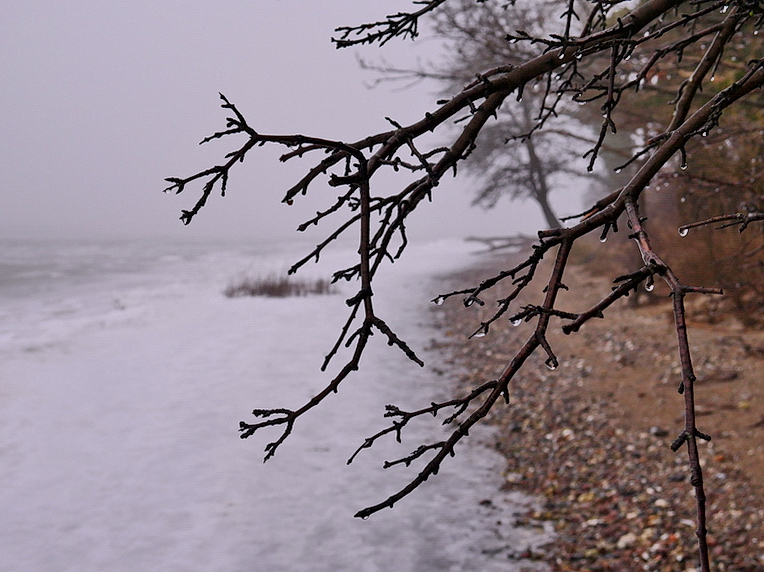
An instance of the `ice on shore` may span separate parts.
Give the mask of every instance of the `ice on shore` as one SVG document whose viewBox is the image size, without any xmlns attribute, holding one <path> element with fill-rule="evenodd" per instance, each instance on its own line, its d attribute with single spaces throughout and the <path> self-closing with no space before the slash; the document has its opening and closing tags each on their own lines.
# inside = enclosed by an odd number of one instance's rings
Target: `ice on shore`
<svg viewBox="0 0 764 572">
<path fill-rule="evenodd" d="M 356 510 L 383 499 L 414 475 L 402 469 L 381 470 L 382 461 L 402 455 L 440 434 L 436 424 L 414 424 L 401 447 L 387 442 L 363 452 L 350 467 L 344 462 L 363 440 L 385 426 L 384 404 L 416 408 L 449 394 L 448 378 L 418 367 L 376 335 L 360 369 L 326 403 L 301 419 L 274 459 L 263 465 L 263 447 L 279 433 L 265 430 L 242 442 L 237 435 L 238 424 L 256 407 L 296 407 L 314 395 L 341 364 L 342 355 L 325 375 L 317 370 L 347 316 L 343 296 L 312 296 L 286 299 L 224 298 L 221 290 L 239 273 L 254 273 L 284 265 L 283 256 L 224 249 L 174 253 L 169 246 L 152 254 L 113 246 L 96 248 L 99 257 L 89 277 L 57 281 L 57 276 L 83 276 L 75 271 L 37 275 L 33 264 L 25 280 L 44 280 L 26 296 L 18 287 L 3 298 L 0 316 L 0 572 L 163 571 L 401 572 L 514 570 L 506 555 L 510 548 L 541 542 L 538 534 L 512 528 L 512 514 L 524 499 L 499 494 L 497 487 L 502 460 L 475 442 L 464 448 L 438 475 L 406 500 L 364 522 L 352 517 Z M 375 299 L 380 315 L 431 364 L 440 357 L 426 350 L 429 338 L 439 335 L 428 327 L 427 302 L 441 292 L 435 276 L 466 264 L 470 257 L 467 244 L 452 242 L 413 247 L 404 260 L 386 269 Z M 118 250 L 126 260 L 113 262 Z"/>
</svg>

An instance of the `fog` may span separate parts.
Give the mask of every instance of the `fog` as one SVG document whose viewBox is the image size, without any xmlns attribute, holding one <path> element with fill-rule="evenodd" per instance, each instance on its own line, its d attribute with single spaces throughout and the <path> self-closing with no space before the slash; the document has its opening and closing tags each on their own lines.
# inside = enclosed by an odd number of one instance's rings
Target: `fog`
<svg viewBox="0 0 764 572">
<path fill-rule="evenodd" d="M 278 238 L 291 234 L 299 223 L 332 197 L 330 188 L 316 184 L 312 197 L 290 208 L 280 202 L 284 192 L 312 165 L 309 159 L 284 165 L 277 161 L 280 149 L 257 148 L 234 173 L 225 198 L 216 195 L 188 228 L 179 223 L 180 210 L 192 207 L 198 197 L 198 186 L 177 196 L 162 193 L 165 176 L 185 176 L 219 162 L 236 142 L 224 141 L 199 147 L 202 137 L 224 127 L 225 112 L 219 106 L 218 91 L 237 104 L 256 130 L 272 133 L 301 133 L 350 140 L 390 127 L 384 116 L 410 123 L 435 106 L 438 85 L 424 83 L 403 91 L 387 83 L 370 90 L 376 76 L 359 68 L 358 57 L 377 62 L 381 56 L 401 67 L 438 58 L 439 46 L 433 40 L 392 42 L 386 46 L 336 50 L 330 40 L 334 27 L 375 20 L 410 3 L 385 0 L 261 1 L 55 1 L 5 2 L 0 8 L 0 175 L 0 237 L 91 238 L 124 237 L 190 237 Z M 468 206 L 473 195 L 470 181 L 460 178 L 437 187 L 432 206 L 410 222 L 413 236 L 432 237 L 533 233 L 543 222 L 534 203 L 502 203 L 492 212 Z"/>
</svg>

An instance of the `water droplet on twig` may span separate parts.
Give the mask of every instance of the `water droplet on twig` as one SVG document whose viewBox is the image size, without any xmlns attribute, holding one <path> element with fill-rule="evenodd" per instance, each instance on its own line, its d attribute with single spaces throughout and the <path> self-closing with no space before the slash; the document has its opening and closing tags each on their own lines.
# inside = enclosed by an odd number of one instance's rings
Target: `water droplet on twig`
<svg viewBox="0 0 764 572">
<path fill-rule="evenodd" d="M 689 229 L 685 227 L 680 227 L 678 231 L 678 232 L 681 237 L 685 237 L 688 235 Z"/>
<path fill-rule="evenodd" d="M 487 324 L 483 324 L 472 336 L 477 338 L 484 337 L 487 335 L 489 329 Z"/>
</svg>

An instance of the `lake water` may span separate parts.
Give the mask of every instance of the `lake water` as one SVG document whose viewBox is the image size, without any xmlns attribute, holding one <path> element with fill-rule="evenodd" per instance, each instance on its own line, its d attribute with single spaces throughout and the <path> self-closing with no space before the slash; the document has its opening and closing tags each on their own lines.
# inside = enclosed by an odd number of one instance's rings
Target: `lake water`
<svg viewBox="0 0 764 572">
<path fill-rule="evenodd" d="M 345 284 L 343 294 L 284 299 L 226 298 L 221 291 L 238 278 L 282 272 L 305 250 L 305 243 L 222 243 L 2 241 L 0 249 L 0 572 L 66 572 L 70 571 L 371 572 L 518 571 L 521 565 L 507 555 L 549 540 L 549 533 L 512 527 L 513 516 L 529 499 L 499 492 L 503 459 L 482 445 L 480 432 L 427 484 L 404 501 L 364 522 L 352 516 L 357 510 L 384 499 L 414 475 L 404 469 L 381 470 L 383 460 L 398 457 L 443 434 L 436 423 L 413 424 L 402 445 L 385 442 L 363 452 L 350 467 L 344 462 L 363 440 L 385 426 L 384 404 L 414 409 L 449 394 L 449 379 L 419 368 L 376 336 L 357 374 L 346 381 L 338 394 L 300 420 L 274 459 L 262 464 L 263 447 L 279 434 L 265 432 L 240 441 L 236 429 L 255 407 L 298 407 L 323 386 L 342 361 L 322 375 L 318 368 L 346 317 L 344 298 L 354 292 Z M 439 334 L 430 328 L 427 301 L 439 293 L 435 276 L 465 264 L 471 259 L 467 244 L 456 242 L 413 247 L 405 261 L 391 266 L 376 291 L 379 314 L 431 364 L 441 357 L 425 349 Z M 321 266 L 307 268 L 307 276 L 318 276 L 353 259 L 351 248 L 327 256 Z"/>
</svg>

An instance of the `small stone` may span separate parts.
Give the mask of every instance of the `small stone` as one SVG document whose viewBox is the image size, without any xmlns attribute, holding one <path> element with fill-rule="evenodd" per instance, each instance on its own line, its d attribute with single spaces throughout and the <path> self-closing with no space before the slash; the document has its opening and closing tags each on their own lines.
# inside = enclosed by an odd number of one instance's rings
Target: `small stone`
<svg viewBox="0 0 764 572">
<path fill-rule="evenodd" d="M 637 539 L 636 534 L 630 532 L 625 534 L 619 538 L 616 544 L 617 548 L 622 549 L 632 546 L 636 543 Z"/>
</svg>

